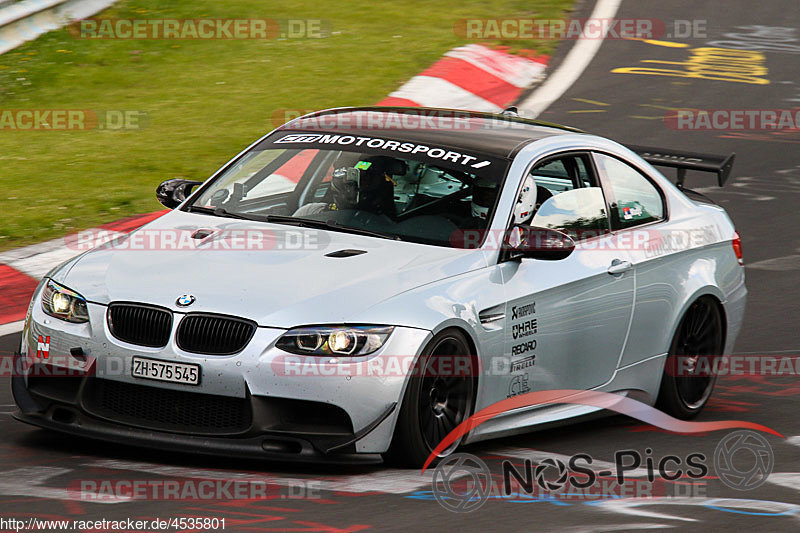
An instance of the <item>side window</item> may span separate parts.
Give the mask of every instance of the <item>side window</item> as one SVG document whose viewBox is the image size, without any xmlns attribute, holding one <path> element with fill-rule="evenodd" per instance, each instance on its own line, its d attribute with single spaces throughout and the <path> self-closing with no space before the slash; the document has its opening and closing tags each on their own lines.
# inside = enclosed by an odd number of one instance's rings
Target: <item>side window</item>
<svg viewBox="0 0 800 533">
<path fill-rule="evenodd" d="M 580 158 L 575 158 L 576 164 L 576 168 L 578 175 L 579 180 L 581 181 L 584 187 L 589 187 L 593 186 L 592 181 L 591 175 L 587 169 L 586 160 L 582 157 L 578 157 Z"/>
<path fill-rule="evenodd" d="M 568 171 L 564 159 L 556 159 L 547 161 L 534 168 L 531 172 L 531 176 L 534 177 L 538 187 L 542 187 L 548 190 L 551 195 L 560 193 L 574 188 L 574 183 Z"/>
<path fill-rule="evenodd" d="M 541 227 L 562 230 L 576 240 L 581 240 L 604 234 L 609 231 L 608 219 L 602 190 L 598 187 L 589 187 L 567 191 L 552 197 L 543 203 L 534 216 L 531 225 L 537 227 Z"/>
<path fill-rule="evenodd" d="M 588 159 L 588 154 L 580 153 L 567 155 L 554 159 L 550 159 L 535 167 L 531 172 L 537 184 L 537 209 L 531 222 L 531 226 L 544 227 L 564 231 L 577 241 L 608 233 L 609 225 L 605 200 L 592 166 Z"/>
<path fill-rule="evenodd" d="M 603 154 L 595 154 L 598 169 L 610 188 L 614 199 L 611 216 L 614 227 L 622 229 L 665 219 L 665 214 L 663 199 L 657 188 L 643 175 L 636 169 L 619 159 Z"/>
</svg>

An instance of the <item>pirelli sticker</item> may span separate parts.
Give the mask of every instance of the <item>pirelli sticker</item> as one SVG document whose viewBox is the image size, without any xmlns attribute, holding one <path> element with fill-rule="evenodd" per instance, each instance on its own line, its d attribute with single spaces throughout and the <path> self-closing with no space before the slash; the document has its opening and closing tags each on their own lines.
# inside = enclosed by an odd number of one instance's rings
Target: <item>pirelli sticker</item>
<svg viewBox="0 0 800 533">
<path fill-rule="evenodd" d="M 444 148 L 429 146 L 412 142 L 405 142 L 375 137 L 334 134 L 316 134 L 299 133 L 286 135 L 275 141 L 274 144 L 298 144 L 331 145 L 346 147 L 363 148 L 380 151 L 421 156 L 475 170 L 488 168 L 492 165 L 492 161 L 478 155 L 473 155 Z"/>
</svg>

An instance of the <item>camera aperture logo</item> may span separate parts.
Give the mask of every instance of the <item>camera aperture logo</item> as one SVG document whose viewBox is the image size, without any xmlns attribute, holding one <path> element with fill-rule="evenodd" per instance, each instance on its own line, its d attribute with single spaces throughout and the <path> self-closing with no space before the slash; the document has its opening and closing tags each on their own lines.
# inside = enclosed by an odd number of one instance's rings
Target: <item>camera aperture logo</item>
<svg viewBox="0 0 800 533">
<path fill-rule="evenodd" d="M 484 461 L 469 453 L 456 453 L 447 457 L 440 462 L 434 470 L 432 482 L 432 491 L 435 498 L 448 511 L 463 513 L 475 511 L 485 504 L 490 495 L 492 487 L 491 471 Z"/>
<path fill-rule="evenodd" d="M 714 466 L 720 480 L 726 485 L 737 490 L 751 490 L 759 487 L 766 482 L 774 467 L 774 453 L 768 441 L 761 435 L 751 431 L 743 430 L 729 434 L 720 441 L 714 452 Z M 746 466 L 742 470 L 740 466 Z"/>
</svg>

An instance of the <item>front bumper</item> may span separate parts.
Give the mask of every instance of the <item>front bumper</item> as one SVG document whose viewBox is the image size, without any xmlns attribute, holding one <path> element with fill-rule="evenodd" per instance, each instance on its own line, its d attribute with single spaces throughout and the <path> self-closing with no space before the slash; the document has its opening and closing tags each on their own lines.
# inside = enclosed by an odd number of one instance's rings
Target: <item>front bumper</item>
<svg viewBox="0 0 800 533">
<path fill-rule="evenodd" d="M 388 450 L 408 377 L 407 372 L 431 335 L 428 331 L 411 328 L 396 328 L 380 351 L 354 364 L 290 355 L 273 346 L 284 330 L 259 327 L 249 345 L 240 353 L 229 356 L 208 356 L 183 352 L 173 340 L 181 315 L 175 312 L 173 331 L 167 347 L 155 349 L 127 344 L 114 338 L 107 329 L 106 306 L 89 303 L 90 322 L 86 324 L 63 323 L 45 315 L 35 300 L 23 334 L 22 355 L 33 363 L 30 374 L 13 377 L 12 386 L 19 411 L 14 415 L 18 420 L 41 427 L 108 441 L 172 450 L 178 448 L 195 453 L 282 460 L 351 462 L 380 460 L 378 455 Z M 196 386 L 138 379 L 130 375 L 133 355 L 202 366 L 201 384 Z M 37 342 L 50 336 L 48 358 L 37 355 Z M 220 417 L 237 418 L 236 404 L 248 415 L 235 423 L 220 422 Z"/>
<path fill-rule="evenodd" d="M 121 445 L 129 445 L 169 451 L 179 450 L 190 453 L 262 460 L 271 460 L 324 463 L 377 463 L 382 461 L 379 453 L 354 453 L 354 443 L 370 432 L 394 412 L 397 404 L 392 404 L 383 416 L 358 434 L 328 434 L 321 432 L 314 434 L 294 433 L 283 431 L 251 431 L 239 436 L 213 436 L 157 431 L 130 426 L 99 418 L 84 411 L 80 405 L 52 401 L 44 409 L 26 410 L 21 406 L 40 401 L 40 397 L 25 387 L 24 378 L 15 375 L 12 381 L 14 396 L 20 408 L 12 415 L 15 419 L 36 426 L 78 436 L 110 442 Z"/>
</svg>

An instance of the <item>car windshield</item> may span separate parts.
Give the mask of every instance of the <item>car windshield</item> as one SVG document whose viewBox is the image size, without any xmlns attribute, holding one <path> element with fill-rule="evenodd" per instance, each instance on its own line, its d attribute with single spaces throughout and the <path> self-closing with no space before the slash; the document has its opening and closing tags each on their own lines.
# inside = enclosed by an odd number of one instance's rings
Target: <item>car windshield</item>
<svg viewBox="0 0 800 533">
<path fill-rule="evenodd" d="M 413 242 L 462 248 L 476 240 L 463 238 L 464 230 L 476 230 L 476 234 L 483 234 L 492 216 L 508 165 L 505 160 L 477 153 L 468 153 L 451 148 L 431 146 L 376 137 L 356 137 L 344 135 L 278 132 L 242 155 L 202 190 L 184 209 L 195 212 L 289 224 L 324 227 L 336 231 L 351 231 Z"/>
</svg>

